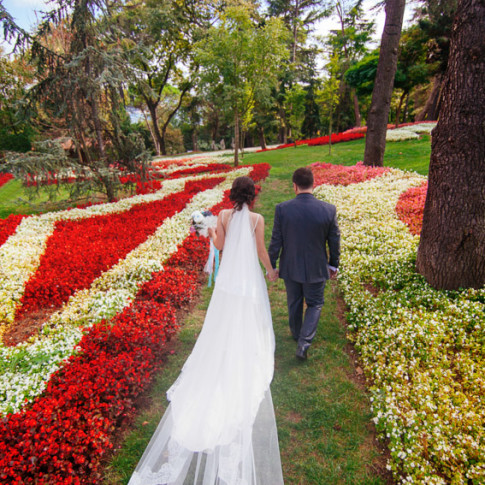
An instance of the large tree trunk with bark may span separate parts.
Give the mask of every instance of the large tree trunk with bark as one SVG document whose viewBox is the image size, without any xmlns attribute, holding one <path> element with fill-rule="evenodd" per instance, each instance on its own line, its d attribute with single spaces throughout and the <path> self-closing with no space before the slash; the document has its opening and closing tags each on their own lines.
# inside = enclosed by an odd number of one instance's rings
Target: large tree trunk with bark
<svg viewBox="0 0 485 485">
<path fill-rule="evenodd" d="M 364 158 L 364 165 L 371 166 L 383 166 L 388 118 L 396 70 L 397 66 L 399 42 L 401 34 L 405 4 L 405 0 L 386 0 L 386 18 L 380 46 L 380 52 L 376 76 L 373 91 L 371 105 L 367 121 L 367 131 Z"/>
<path fill-rule="evenodd" d="M 460 0 L 454 22 L 449 61 L 443 87 L 442 106 L 437 127 L 433 130 L 428 192 L 425 205 L 423 225 L 417 259 L 417 269 L 433 287 L 441 289 L 480 288 L 485 285 L 485 126 L 484 122 L 485 104 L 485 2 L 481 0 Z"/>
</svg>

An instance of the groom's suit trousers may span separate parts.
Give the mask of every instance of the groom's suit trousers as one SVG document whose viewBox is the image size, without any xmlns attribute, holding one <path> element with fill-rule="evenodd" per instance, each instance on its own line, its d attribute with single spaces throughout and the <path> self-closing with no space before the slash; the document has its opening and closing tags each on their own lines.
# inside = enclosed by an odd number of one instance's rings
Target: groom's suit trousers
<svg viewBox="0 0 485 485">
<path fill-rule="evenodd" d="M 318 323 L 324 302 L 324 290 L 326 281 L 311 283 L 302 283 L 287 279 L 285 279 L 290 330 L 294 339 L 298 341 L 298 346 L 307 349 L 311 344 L 316 334 Z M 303 319 L 303 305 L 305 299 L 307 306 Z"/>
</svg>

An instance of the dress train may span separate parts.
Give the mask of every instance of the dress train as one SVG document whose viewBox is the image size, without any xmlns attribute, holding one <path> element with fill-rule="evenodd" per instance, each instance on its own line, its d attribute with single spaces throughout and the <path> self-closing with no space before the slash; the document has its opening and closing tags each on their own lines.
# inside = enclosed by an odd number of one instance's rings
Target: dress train
<svg viewBox="0 0 485 485">
<path fill-rule="evenodd" d="M 234 212 L 228 225 L 223 255 L 217 279 L 201 333 L 179 376 L 167 393 L 170 404 L 130 480 L 129 485 L 282 485 L 283 481 L 274 410 L 269 386 L 273 376 L 275 343 L 266 283 L 259 264 L 254 233 L 248 208 L 245 204 L 242 210 Z"/>
</svg>

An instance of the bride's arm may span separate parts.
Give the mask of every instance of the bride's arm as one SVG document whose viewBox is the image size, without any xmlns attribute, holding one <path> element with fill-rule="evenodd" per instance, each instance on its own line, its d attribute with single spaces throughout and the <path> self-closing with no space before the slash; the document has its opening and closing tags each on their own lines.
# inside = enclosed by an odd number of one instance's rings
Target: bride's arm
<svg viewBox="0 0 485 485">
<path fill-rule="evenodd" d="M 261 262 L 265 268 L 269 279 L 272 281 L 276 279 L 276 270 L 272 266 L 268 253 L 266 249 L 264 238 L 264 218 L 261 216 L 259 216 L 255 230 L 255 235 L 257 247 L 258 256 Z"/>
<path fill-rule="evenodd" d="M 218 250 L 222 250 L 224 245 L 225 239 L 225 229 L 222 220 L 222 216 L 224 211 L 221 211 L 218 216 L 216 229 L 212 228 L 208 228 L 208 233 L 212 240 L 214 245 Z"/>
</svg>

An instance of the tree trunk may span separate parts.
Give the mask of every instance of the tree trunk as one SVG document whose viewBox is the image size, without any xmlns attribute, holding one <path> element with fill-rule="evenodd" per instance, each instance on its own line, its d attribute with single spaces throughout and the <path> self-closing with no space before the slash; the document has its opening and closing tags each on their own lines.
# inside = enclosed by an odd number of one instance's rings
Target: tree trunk
<svg viewBox="0 0 485 485">
<path fill-rule="evenodd" d="M 439 74 L 434 78 L 432 91 L 426 102 L 425 106 L 421 111 L 416 117 L 416 121 L 433 121 L 438 119 L 439 108 L 442 93 L 441 91 L 443 83 L 443 74 Z"/>
<path fill-rule="evenodd" d="M 296 52 L 297 44 L 298 32 L 299 10 L 299 0 L 296 0 L 293 22 L 293 33 L 292 31 L 293 36 L 293 40 L 291 58 L 291 62 L 294 64 L 296 61 Z"/>
<path fill-rule="evenodd" d="M 116 194 L 113 182 L 112 181 L 109 176 L 101 176 L 100 178 L 105 188 L 106 194 L 109 202 L 113 202 L 116 198 Z"/>
<path fill-rule="evenodd" d="M 239 164 L 239 115 L 237 105 L 235 109 L 234 120 L 235 124 L 234 133 L 234 151 L 235 149 L 234 158 L 234 165 L 236 168 Z"/>
<path fill-rule="evenodd" d="M 333 116 L 333 112 L 331 109 L 329 116 L 329 155 L 331 154 L 331 150 L 332 142 L 331 138 L 332 134 L 332 128 Z"/>
<path fill-rule="evenodd" d="M 152 121 L 153 132 L 155 136 L 156 141 L 159 148 L 157 155 L 163 154 L 163 155 L 167 154 L 165 152 L 164 142 L 162 138 L 158 124 L 157 115 L 156 113 L 157 103 L 154 103 L 151 99 L 145 98 L 146 103 L 149 110 Z"/>
<path fill-rule="evenodd" d="M 286 118 L 285 111 L 283 107 L 280 107 L 279 110 L 280 123 L 279 132 L 279 140 L 280 144 L 286 144 L 287 142 L 287 135 Z"/>
<path fill-rule="evenodd" d="M 265 137 L 264 130 L 263 126 L 259 126 L 258 129 L 259 139 L 260 145 L 263 150 L 267 148 L 266 140 Z"/>
<path fill-rule="evenodd" d="M 402 92 L 404 93 L 401 95 L 399 103 L 397 109 L 396 114 L 395 127 L 397 128 L 399 125 L 400 117 L 401 113 L 402 105 L 407 94 L 406 92 Z"/>
<path fill-rule="evenodd" d="M 485 109 L 485 3 L 481 0 L 460 0 L 453 25 L 448 65 L 443 86 L 442 105 L 437 126 L 433 131 L 428 191 L 425 206 L 422 232 L 417 258 L 417 269 L 432 286 L 440 289 L 481 288 L 485 283 L 485 126 L 482 119 Z"/>
<path fill-rule="evenodd" d="M 405 0 L 387 0 L 385 8 L 386 12 L 386 18 L 380 46 L 380 53 L 370 109 L 367 122 L 367 131 L 364 158 L 364 165 L 371 166 L 383 166 L 388 118 L 395 75 L 397 66 L 399 42 L 401 34 L 405 4 Z"/>
<path fill-rule="evenodd" d="M 195 128 L 192 133 L 192 148 L 194 152 L 199 151 L 198 142 L 198 136 L 197 131 Z"/>
<path fill-rule="evenodd" d="M 156 137 L 153 129 L 147 118 L 146 114 L 144 110 L 142 110 L 145 120 L 146 123 L 148 127 L 154 144 L 155 150 L 157 155 L 160 155 L 160 147 L 158 141 Z"/>
<path fill-rule="evenodd" d="M 362 122 L 361 120 L 361 116 L 360 112 L 359 103 L 357 95 L 354 88 L 351 92 L 352 94 L 354 106 L 355 122 L 355 127 L 360 127 Z"/>
<path fill-rule="evenodd" d="M 99 114 L 96 100 L 93 100 L 91 106 L 94 128 L 95 128 L 96 138 L 98 144 L 98 148 L 100 153 L 100 157 L 105 160 L 105 147 L 103 138 L 102 133 L 102 128 L 101 123 L 99 118 Z"/>
<path fill-rule="evenodd" d="M 407 123 L 408 112 L 409 104 L 409 91 L 406 98 L 406 99 L 404 111 L 403 118 L 403 123 Z"/>
</svg>

